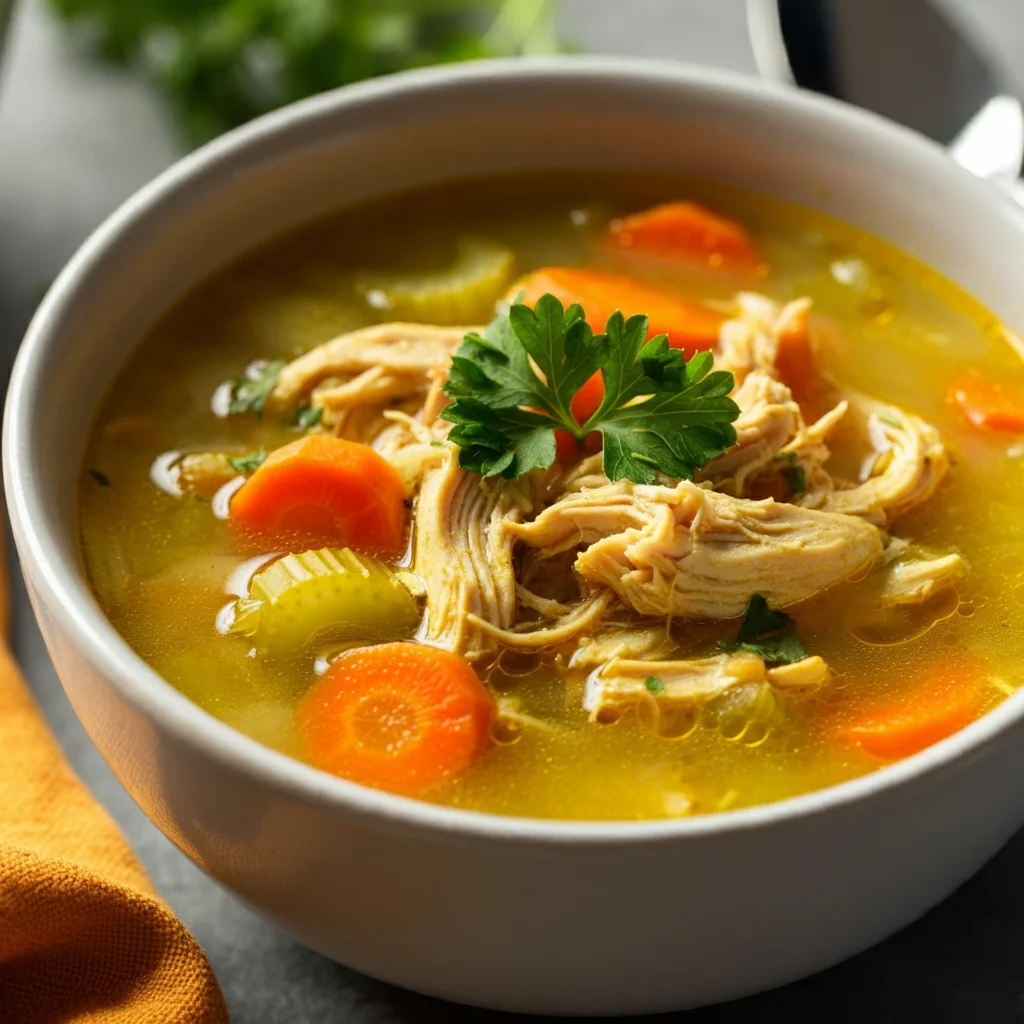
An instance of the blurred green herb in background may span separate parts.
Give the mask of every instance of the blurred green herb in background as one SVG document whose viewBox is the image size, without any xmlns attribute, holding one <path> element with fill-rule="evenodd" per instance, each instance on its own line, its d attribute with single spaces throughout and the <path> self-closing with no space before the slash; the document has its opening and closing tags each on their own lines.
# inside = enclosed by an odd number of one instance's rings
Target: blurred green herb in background
<svg viewBox="0 0 1024 1024">
<path fill-rule="evenodd" d="M 139 68 L 165 92 L 188 142 L 198 143 L 279 106 L 336 86 L 408 68 L 483 57 L 556 51 L 560 47 L 555 25 L 555 0 L 50 0 L 57 12 L 80 29 L 85 38 L 111 61 Z"/>
</svg>

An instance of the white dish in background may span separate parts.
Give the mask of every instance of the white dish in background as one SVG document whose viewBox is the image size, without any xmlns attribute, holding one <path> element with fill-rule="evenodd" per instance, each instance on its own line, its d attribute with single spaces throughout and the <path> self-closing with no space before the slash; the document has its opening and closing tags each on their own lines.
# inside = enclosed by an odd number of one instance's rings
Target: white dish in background
<svg viewBox="0 0 1024 1024">
<path fill-rule="evenodd" d="M 641 823 L 579 823 L 505 818 L 419 803 L 331 777 L 260 746 L 209 716 L 159 678 L 119 637 L 93 600 L 77 552 L 76 492 L 84 442 L 99 402 L 127 354 L 149 325 L 195 283 L 258 242 L 331 209 L 390 191 L 490 171 L 569 166 L 669 171 L 725 180 L 821 209 L 886 238 L 952 278 L 1014 327 L 1024 326 L 1024 294 L 1017 269 L 1024 257 L 1024 210 L 953 164 L 935 145 L 869 114 L 756 81 L 682 66 L 595 57 L 527 62 L 494 62 L 411 73 L 341 90 L 274 114 L 200 149 L 141 191 L 98 230 L 62 273 L 31 325 L 12 377 L 4 430 L 4 471 L 15 537 L 43 634 L 70 700 L 104 757 L 144 810 L 175 843 L 222 884 L 305 943 L 365 973 L 433 995 L 512 1011 L 615 1014 L 674 1009 L 742 996 L 819 970 L 878 941 L 938 902 L 991 856 L 1024 820 L 1024 696 L 1017 694 L 977 723 L 909 760 L 855 781 L 781 803 L 696 819 Z"/>
</svg>

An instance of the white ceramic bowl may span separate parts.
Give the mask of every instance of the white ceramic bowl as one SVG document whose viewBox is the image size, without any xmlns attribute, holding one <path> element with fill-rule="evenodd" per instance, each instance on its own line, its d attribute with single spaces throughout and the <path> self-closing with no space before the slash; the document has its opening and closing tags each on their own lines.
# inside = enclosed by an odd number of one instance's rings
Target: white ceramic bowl
<svg viewBox="0 0 1024 1024">
<path fill-rule="evenodd" d="M 1013 326 L 1024 327 L 1024 214 L 995 190 L 969 177 L 929 142 L 867 114 L 751 80 L 675 65 L 574 57 L 527 63 L 499 62 L 413 73 L 341 90 L 265 118 L 191 155 L 130 200 L 90 239 L 61 275 L 32 324 L 13 373 L 4 433 L 5 479 L 14 533 L 43 634 L 73 706 L 107 761 L 143 809 L 183 851 L 246 902 L 314 949 L 376 977 L 438 996 L 507 1010 L 610 1014 L 671 1009 L 729 999 L 807 975 L 875 943 L 942 899 L 996 851 L 1024 819 L 1024 695 L 1014 696 L 979 722 L 916 757 L 865 778 L 783 803 L 709 817 L 648 823 L 572 823 L 504 818 L 432 806 L 358 787 L 267 750 L 204 713 L 165 683 L 127 647 L 101 613 L 83 577 L 77 549 L 76 488 L 85 438 L 103 392 L 146 326 L 196 282 L 255 243 L 330 209 L 397 189 L 490 171 L 569 166 L 684 172 L 733 182 L 825 210 L 891 240 L 963 285 Z"/>
</svg>

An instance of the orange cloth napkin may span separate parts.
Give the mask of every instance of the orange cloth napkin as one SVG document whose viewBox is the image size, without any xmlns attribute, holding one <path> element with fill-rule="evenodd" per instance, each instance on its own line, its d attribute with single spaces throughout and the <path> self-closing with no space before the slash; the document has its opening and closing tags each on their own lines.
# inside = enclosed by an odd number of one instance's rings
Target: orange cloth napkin
<svg viewBox="0 0 1024 1024">
<path fill-rule="evenodd" d="M 8 648 L 9 596 L 0 534 L 0 779 L 0 1023 L 9 1024 L 221 1024 L 228 1021 L 226 1006 L 210 967 L 197 943 L 161 900 L 115 824 L 72 772 L 37 710 Z"/>
</svg>

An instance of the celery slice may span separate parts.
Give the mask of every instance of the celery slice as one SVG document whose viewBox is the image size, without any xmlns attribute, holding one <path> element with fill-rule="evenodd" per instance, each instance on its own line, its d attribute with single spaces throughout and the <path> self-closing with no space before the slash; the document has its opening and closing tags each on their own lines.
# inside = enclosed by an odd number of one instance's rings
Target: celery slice
<svg viewBox="0 0 1024 1024">
<path fill-rule="evenodd" d="M 395 570 L 376 560 L 348 550 L 327 548 L 286 555 L 253 575 L 248 596 L 237 601 L 231 631 L 254 639 L 258 651 L 269 656 L 285 656 L 315 644 L 356 642 L 365 644 L 412 638 L 420 622 L 422 586 L 417 576 L 405 570 Z"/>
<path fill-rule="evenodd" d="M 423 273 L 363 273 L 355 283 L 369 304 L 393 318 L 442 325 L 460 325 L 490 319 L 496 302 L 505 290 L 515 271 L 515 256 L 507 247 L 472 237 L 461 238 L 455 262 L 442 270 Z"/>
</svg>

